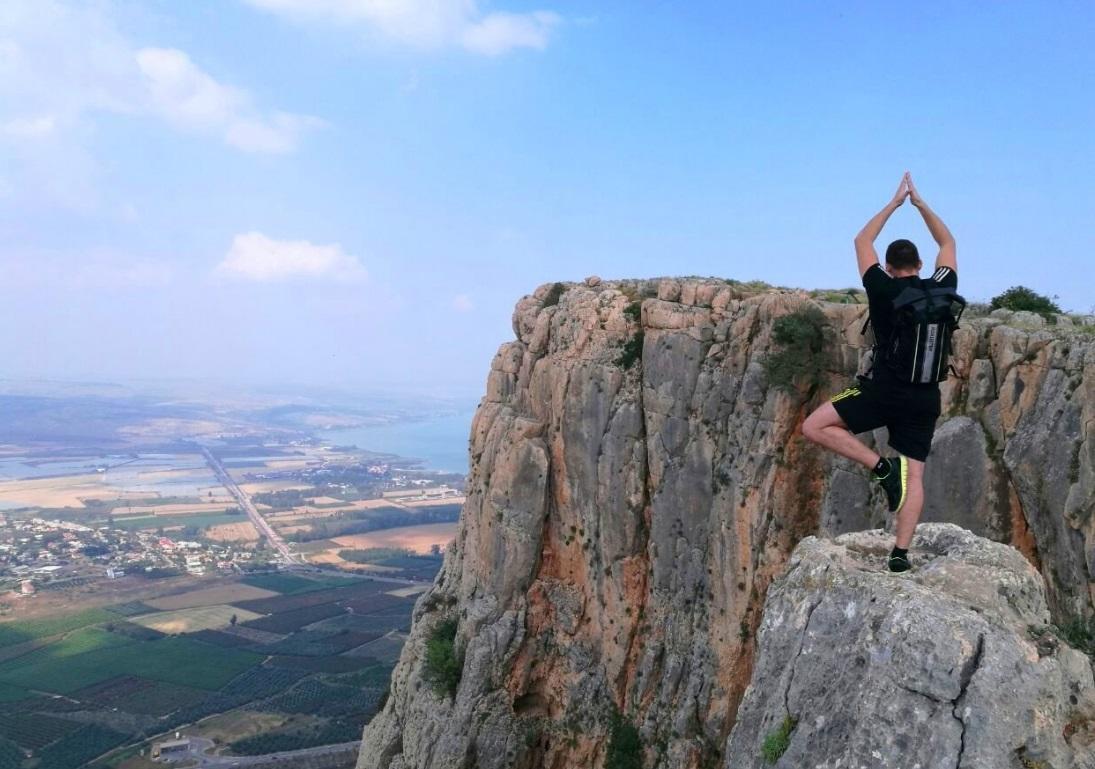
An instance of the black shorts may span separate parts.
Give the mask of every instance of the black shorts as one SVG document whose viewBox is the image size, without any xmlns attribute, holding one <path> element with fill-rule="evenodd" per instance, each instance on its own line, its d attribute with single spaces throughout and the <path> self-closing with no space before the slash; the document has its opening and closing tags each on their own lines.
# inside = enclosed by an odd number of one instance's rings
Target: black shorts
<svg viewBox="0 0 1095 769">
<path fill-rule="evenodd" d="M 914 460 L 925 461 L 929 453 L 936 424 L 941 412 L 941 398 L 938 386 L 922 387 L 875 381 L 861 377 L 859 383 L 830 398 L 835 410 L 851 432 L 857 434 L 883 427 L 888 429 L 890 446 L 899 453 Z"/>
</svg>

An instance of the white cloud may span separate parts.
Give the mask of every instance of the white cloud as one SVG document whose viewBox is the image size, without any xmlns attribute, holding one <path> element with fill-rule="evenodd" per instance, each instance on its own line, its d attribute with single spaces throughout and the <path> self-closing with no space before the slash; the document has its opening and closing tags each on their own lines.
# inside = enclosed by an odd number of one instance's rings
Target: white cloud
<svg viewBox="0 0 1095 769">
<path fill-rule="evenodd" d="M 147 87 L 151 109 L 169 122 L 184 129 L 221 134 L 227 144 L 249 152 L 284 153 L 294 149 L 300 133 L 306 128 L 322 125 L 322 121 L 315 118 L 278 112 L 263 117 L 252 107 L 249 95 L 242 90 L 221 84 L 194 64 L 186 53 L 176 49 L 145 48 L 136 52 L 136 60 Z"/>
<path fill-rule="evenodd" d="M 21 203 L 39 197 L 74 208 L 87 209 L 95 206 L 96 159 L 89 149 L 97 115 L 151 116 L 177 129 L 212 136 L 232 147 L 248 152 L 283 153 L 294 150 L 305 130 L 323 124 L 315 118 L 259 108 L 247 90 L 221 82 L 190 59 L 183 50 L 137 46 L 119 32 L 110 14 L 112 4 L 35 0 L 0 0 L 0 169 L 0 197 L 18 196 Z"/>
<path fill-rule="evenodd" d="M 455 296 L 452 302 L 453 309 L 459 312 L 469 312 L 474 309 L 474 305 L 469 296 L 465 294 L 460 294 Z"/>
<path fill-rule="evenodd" d="M 54 116 L 47 115 L 35 117 L 19 117 L 8 120 L 0 126 L 0 131 L 8 136 L 30 138 L 46 136 L 53 133 L 56 123 Z"/>
<path fill-rule="evenodd" d="M 366 272 L 357 257 L 345 253 L 339 244 L 317 245 L 307 241 L 279 241 L 253 231 L 235 236 L 228 252 L 223 260 L 214 270 L 217 276 L 260 282 L 275 282 L 298 278 L 326 279 L 340 281 L 354 281 L 366 278 Z"/>
<path fill-rule="evenodd" d="M 520 48 L 545 49 L 554 28 L 562 21 L 557 14 L 544 10 L 525 13 L 498 12 L 483 14 L 475 0 L 244 0 L 247 4 L 296 20 L 320 20 L 338 24 L 358 26 L 397 43 L 425 49 L 459 46 L 476 53 L 487 55 L 498 55 Z"/>
<path fill-rule="evenodd" d="M 494 13 L 487 16 L 480 21 L 467 27 L 463 33 L 461 43 L 468 49 L 482 54 L 496 56 L 515 48 L 525 47 L 540 50 L 546 48 L 551 32 L 561 19 L 552 12 L 539 11 L 526 14 Z"/>
</svg>

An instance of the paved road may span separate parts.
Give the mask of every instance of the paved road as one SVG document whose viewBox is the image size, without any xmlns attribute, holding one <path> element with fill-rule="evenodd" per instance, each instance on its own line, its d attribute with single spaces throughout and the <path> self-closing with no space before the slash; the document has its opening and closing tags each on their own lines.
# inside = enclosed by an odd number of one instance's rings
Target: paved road
<svg viewBox="0 0 1095 769">
<path fill-rule="evenodd" d="M 291 551 L 288 545 L 266 520 L 258 512 L 250 498 L 236 483 L 231 477 L 221 463 L 208 448 L 203 447 L 202 452 L 207 462 L 219 480 L 232 495 L 248 516 L 252 523 L 261 534 L 265 535 L 268 541 L 279 553 L 288 564 L 298 564 L 302 563 Z"/>
</svg>

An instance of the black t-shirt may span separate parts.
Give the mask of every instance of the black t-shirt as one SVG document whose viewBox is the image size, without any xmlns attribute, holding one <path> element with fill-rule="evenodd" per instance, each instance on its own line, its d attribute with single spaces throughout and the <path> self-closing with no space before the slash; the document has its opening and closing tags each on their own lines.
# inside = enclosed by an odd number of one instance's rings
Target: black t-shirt
<svg viewBox="0 0 1095 769">
<path fill-rule="evenodd" d="M 867 269 L 863 275 L 863 284 L 867 293 L 872 330 L 878 343 L 888 339 L 893 330 L 892 301 L 905 287 L 921 285 L 925 288 L 942 287 L 957 289 L 957 274 L 948 267 L 939 267 L 930 278 L 924 279 L 914 276 L 893 278 L 880 265 L 876 263 Z M 876 359 L 873 363 L 872 370 L 874 378 L 889 379 L 896 379 L 882 362 Z"/>
</svg>

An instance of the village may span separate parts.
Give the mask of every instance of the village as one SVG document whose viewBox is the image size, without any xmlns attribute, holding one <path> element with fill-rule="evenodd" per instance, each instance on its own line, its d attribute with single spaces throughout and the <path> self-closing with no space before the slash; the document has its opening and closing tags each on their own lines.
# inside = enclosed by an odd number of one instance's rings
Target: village
<svg viewBox="0 0 1095 769">
<path fill-rule="evenodd" d="M 261 571 L 272 567 L 272 555 L 263 547 L 244 547 L 232 544 L 168 536 L 149 530 L 132 531 L 105 525 L 93 527 L 71 522 L 38 518 L 22 520 L 0 515 L 0 584 L 26 597 L 38 591 L 64 589 L 100 579 L 117 579 L 129 575 L 152 579 L 187 574 L 198 576 L 211 572 L 240 572 Z"/>
</svg>

